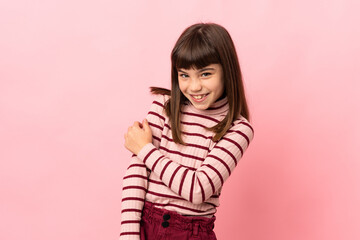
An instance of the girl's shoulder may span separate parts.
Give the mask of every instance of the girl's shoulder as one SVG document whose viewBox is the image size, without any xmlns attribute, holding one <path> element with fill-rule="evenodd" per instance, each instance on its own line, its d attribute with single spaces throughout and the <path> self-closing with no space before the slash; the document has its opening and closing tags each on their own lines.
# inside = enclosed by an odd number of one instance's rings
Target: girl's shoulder
<svg viewBox="0 0 360 240">
<path fill-rule="evenodd" d="M 162 94 L 154 94 L 153 97 L 153 105 L 154 103 L 161 104 L 164 108 L 165 103 L 170 99 L 170 95 Z"/>
<path fill-rule="evenodd" d="M 170 99 L 170 96 L 165 94 L 153 94 L 152 97 L 152 102 L 150 108 L 150 112 L 157 114 L 160 118 L 160 115 L 163 120 L 167 117 L 165 109 L 166 102 Z"/>
<path fill-rule="evenodd" d="M 254 134 L 254 130 L 252 125 L 246 118 L 241 115 L 238 116 L 238 117 L 233 123 L 229 130 L 232 131 L 241 131 L 241 132 L 245 131 L 249 134 L 252 135 Z"/>
<path fill-rule="evenodd" d="M 237 118 L 233 121 L 233 125 L 241 124 L 242 123 L 246 123 L 250 124 L 250 123 L 246 118 L 239 114 Z"/>
</svg>

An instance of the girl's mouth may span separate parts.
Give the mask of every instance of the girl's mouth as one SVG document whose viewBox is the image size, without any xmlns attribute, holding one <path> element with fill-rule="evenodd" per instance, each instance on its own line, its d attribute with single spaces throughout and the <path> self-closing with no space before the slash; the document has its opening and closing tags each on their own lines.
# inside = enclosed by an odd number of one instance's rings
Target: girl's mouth
<svg viewBox="0 0 360 240">
<path fill-rule="evenodd" d="M 208 94 L 198 95 L 190 95 L 192 99 L 196 102 L 201 102 L 205 100 L 209 94 L 208 92 Z"/>
</svg>

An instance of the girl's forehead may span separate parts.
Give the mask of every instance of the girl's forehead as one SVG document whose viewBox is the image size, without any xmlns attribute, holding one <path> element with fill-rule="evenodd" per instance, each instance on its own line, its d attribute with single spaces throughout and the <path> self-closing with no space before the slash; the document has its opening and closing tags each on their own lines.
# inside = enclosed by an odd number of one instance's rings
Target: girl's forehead
<svg viewBox="0 0 360 240">
<path fill-rule="evenodd" d="M 216 70 L 216 69 L 221 67 L 221 65 L 219 64 L 210 64 L 201 68 L 196 68 L 193 64 L 190 68 L 186 68 L 178 67 L 177 69 L 178 71 L 183 70 L 192 71 L 190 70 L 196 71 L 200 71 L 204 69 L 212 70 Z"/>
</svg>

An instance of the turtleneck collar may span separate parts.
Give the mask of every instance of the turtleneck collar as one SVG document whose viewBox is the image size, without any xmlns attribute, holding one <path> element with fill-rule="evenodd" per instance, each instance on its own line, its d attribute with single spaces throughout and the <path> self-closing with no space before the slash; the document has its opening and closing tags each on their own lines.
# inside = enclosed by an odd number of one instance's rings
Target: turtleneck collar
<svg viewBox="0 0 360 240">
<path fill-rule="evenodd" d="M 227 114 L 227 112 L 229 108 L 228 100 L 226 96 L 225 97 L 215 102 L 209 106 L 210 107 L 204 110 L 200 109 L 198 109 L 188 100 L 186 104 L 187 108 L 191 111 L 197 113 L 205 115 L 214 115 Z"/>
</svg>

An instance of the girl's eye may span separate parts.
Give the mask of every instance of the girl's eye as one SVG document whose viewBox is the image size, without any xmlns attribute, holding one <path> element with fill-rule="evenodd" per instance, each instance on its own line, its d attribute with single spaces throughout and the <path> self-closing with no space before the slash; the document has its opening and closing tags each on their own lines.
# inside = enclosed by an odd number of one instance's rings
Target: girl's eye
<svg viewBox="0 0 360 240">
<path fill-rule="evenodd" d="M 203 75 L 201 76 L 206 77 L 211 75 L 211 73 L 207 72 L 205 72 L 201 74 Z"/>
<path fill-rule="evenodd" d="M 185 78 L 189 76 L 186 74 L 179 74 L 180 77 Z"/>
</svg>

